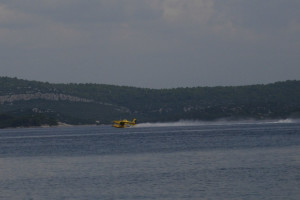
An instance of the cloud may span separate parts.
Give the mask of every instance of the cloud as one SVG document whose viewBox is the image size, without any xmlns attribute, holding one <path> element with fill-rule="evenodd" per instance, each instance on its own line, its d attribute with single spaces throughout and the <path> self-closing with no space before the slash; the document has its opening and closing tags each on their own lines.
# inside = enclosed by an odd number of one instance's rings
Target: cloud
<svg viewBox="0 0 300 200">
<path fill-rule="evenodd" d="M 209 20 L 210 20 L 214 13 L 213 4 L 214 6 L 214 1 L 200 0 L 181 1 L 179 0 L 165 0 L 162 4 L 163 12 L 163 16 L 165 20 L 175 23 L 181 22 L 185 22 L 190 21 L 190 23 L 203 24 L 208 24 Z"/>
<path fill-rule="evenodd" d="M 223 1 L 218 0 L 218 3 L 216 7 L 218 11 L 223 13 L 224 17 L 228 20 L 232 21 L 233 24 L 237 26 L 255 30 L 258 31 L 272 31 L 280 29 L 287 28 L 290 22 L 295 20 L 299 22 L 299 10 L 300 2 L 296 0 L 283 1 L 283 0 L 262 1 L 258 0 L 244 1 L 233 0 Z"/>
<path fill-rule="evenodd" d="M 264 39 L 272 34 L 290 31 L 298 31 L 299 19 L 300 18 L 298 10 L 300 2 L 291 0 L 288 4 L 284 1 L 280 0 L 268 1 L 244 1 L 230 0 L 226 1 L 216 0 L 189 0 L 185 1 L 177 0 L 154 0 L 150 1 L 132 0 L 123 1 L 119 0 L 102 1 L 96 0 L 83 1 L 81 0 L 32 0 L 20 1 L 13 0 L 2 3 L 1 10 L 2 16 L 0 19 L 2 26 L 20 28 L 25 25 L 32 26 L 31 32 L 47 33 L 53 33 L 56 39 L 60 37 L 67 42 L 66 35 L 70 35 L 70 38 L 74 37 L 80 41 L 85 37 L 90 37 L 95 38 L 97 34 L 101 37 L 115 39 L 117 40 L 132 37 L 139 35 L 146 36 L 152 34 L 156 31 L 158 39 L 162 37 L 170 37 L 168 35 L 180 37 L 184 35 L 191 37 L 196 37 L 209 35 L 213 34 L 220 38 L 228 39 Z"/>
<path fill-rule="evenodd" d="M 0 58 L 7 67 L 2 67 L 4 74 L 50 81 L 87 81 L 111 83 L 153 87 L 164 87 L 209 84 L 207 85 L 250 83 L 260 81 L 268 82 L 283 79 L 300 77 L 300 70 L 295 67 L 300 63 L 296 52 L 300 52 L 300 12 L 300 1 L 296 0 L 285 1 L 281 0 L 263 1 L 255 0 L 152 0 L 87 0 L 2 0 L 0 4 Z M 57 75 L 49 69 L 62 71 Z M 289 70 L 282 73 L 285 69 Z"/>
</svg>

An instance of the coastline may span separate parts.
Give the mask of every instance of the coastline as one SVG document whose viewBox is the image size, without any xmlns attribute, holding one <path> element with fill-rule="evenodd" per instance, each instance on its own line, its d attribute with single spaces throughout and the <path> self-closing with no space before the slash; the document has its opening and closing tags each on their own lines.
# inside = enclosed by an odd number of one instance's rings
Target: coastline
<svg viewBox="0 0 300 200">
<path fill-rule="evenodd" d="M 300 123 L 300 118 L 283 118 L 279 119 L 243 119 L 237 120 L 228 119 L 210 120 L 205 121 L 203 120 L 184 120 L 165 122 L 145 122 L 137 124 L 136 128 L 156 127 L 173 126 L 191 126 L 212 125 L 223 125 L 230 124 L 232 125 L 237 124 L 235 125 L 244 124 L 259 124 L 263 123 L 267 124 L 288 123 Z M 10 127 L 0 128 L 0 130 L 11 129 L 16 129 L 37 128 L 50 128 L 69 127 L 73 127 L 104 126 L 108 126 L 111 124 L 81 124 L 79 125 L 63 123 L 64 122 L 58 122 L 57 125 L 49 125 L 45 124 L 38 126 L 28 126 Z"/>
</svg>

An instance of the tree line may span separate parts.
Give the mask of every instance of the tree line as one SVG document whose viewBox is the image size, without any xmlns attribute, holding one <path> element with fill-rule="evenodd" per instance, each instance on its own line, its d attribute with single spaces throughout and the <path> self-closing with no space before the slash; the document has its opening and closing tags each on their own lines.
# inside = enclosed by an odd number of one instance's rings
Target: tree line
<svg viewBox="0 0 300 200">
<path fill-rule="evenodd" d="M 50 115 L 59 121 L 66 122 L 73 124 L 90 124 L 99 121 L 103 123 L 111 123 L 112 120 L 124 118 L 138 118 L 140 122 L 169 121 L 174 121 L 182 119 L 186 119 L 213 120 L 221 118 L 238 119 L 243 118 L 268 119 L 294 117 L 300 117 L 300 81 L 295 80 L 264 84 L 244 86 L 195 87 L 191 88 L 155 89 L 99 84 L 53 84 L 45 82 L 32 81 L 28 81 L 15 78 L 4 77 L 0 77 L 0 95 L 44 93 L 63 94 L 86 99 L 93 100 L 90 102 L 71 102 L 65 101 L 53 102 L 41 99 L 37 100 L 17 102 L 0 105 L 0 113 L 20 112 L 20 110 L 38 108 L 46 115 Z"/>
</svg>

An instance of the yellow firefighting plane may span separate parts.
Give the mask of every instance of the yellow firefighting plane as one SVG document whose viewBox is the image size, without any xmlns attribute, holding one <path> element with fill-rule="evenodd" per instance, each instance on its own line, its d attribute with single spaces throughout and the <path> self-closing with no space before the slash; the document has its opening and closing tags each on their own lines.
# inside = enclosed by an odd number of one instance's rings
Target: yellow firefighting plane
<svg viewBox="0 0 300 200">
<path fill-rule="evenodd" d="M 114 125 L 113 123 L 113 127 L 118 128 L 126 128 L 131 127 L 135 125 L 136 125 L 136 119 L 131 120 L 133 121 L 129 121 L 125 119 L 123 120 L 117 121 L 113 121 Z"/>
</svg>

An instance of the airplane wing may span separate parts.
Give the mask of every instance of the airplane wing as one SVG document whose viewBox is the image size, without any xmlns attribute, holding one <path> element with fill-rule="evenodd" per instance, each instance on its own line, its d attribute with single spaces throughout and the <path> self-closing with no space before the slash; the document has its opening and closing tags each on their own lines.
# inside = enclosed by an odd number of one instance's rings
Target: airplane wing
<svg viewBox="0 0 300 200">
<path fill-rule="evenodd" d="M 125 124 L 131 123 L 127 120 L 121 120 L 117 121 L 112 121 L 117 124 L 122 124 L 120 123 Z"/>
</svg>

